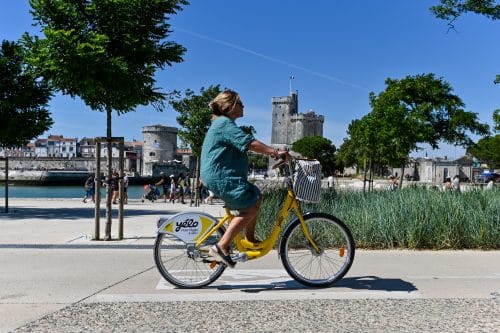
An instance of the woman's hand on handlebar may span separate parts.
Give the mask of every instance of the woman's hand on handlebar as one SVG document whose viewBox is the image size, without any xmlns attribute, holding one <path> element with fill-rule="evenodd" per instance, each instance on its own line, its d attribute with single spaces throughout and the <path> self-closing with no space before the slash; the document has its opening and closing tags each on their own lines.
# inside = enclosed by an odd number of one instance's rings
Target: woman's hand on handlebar
<svg viewBox="0 0 500 333">
<path fill-rule="evenodd" d="M 271 166 L 273 167 L 270 168 L 275 169 L 287 162 L 291 160 L 291 156 L 288 151 L 277 151 L 276 149 L 276 153 L 275 156 L 273 156 L 278 162 Z"/>
<path fill-rule="evenodd" d="M 291 157 L 288 151 L 278 151 L 277 157 L 276 160 L 280 160 L 286 162 L 290 161 Z"/>
</svg>

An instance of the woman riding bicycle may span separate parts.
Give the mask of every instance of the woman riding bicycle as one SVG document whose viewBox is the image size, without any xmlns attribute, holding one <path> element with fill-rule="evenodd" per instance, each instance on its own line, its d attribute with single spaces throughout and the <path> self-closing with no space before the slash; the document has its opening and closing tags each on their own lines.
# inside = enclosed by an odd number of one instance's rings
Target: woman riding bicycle
<svg viewBox="0 0 500 333">
<path fill-rule="evenodd" d="M 210 251 L 212 255 L 217 256 L 229 267 L 234 267 L 235 263 L 229 255 L 229 247 L 234 238 L 244 228 L 246 239 L 251 242 L 255 242 L 254 233 L 258 214 L 261 204 L 261 191 L 247 180 L 248 166 L 247 150 L 271 156 L 276 159 L 282 156 L 288 160 L 289 156 L 286 151 L 279 151 L 255 139 L 253 135 L 246 133 L 236 125 L 235 120 L 243 116 L 243 110 L 244 106 L 238 94 L 231 90 L 224 90 L 209 104 L 212 112 L 212 123 L 205 137 L 202 148 L 201 161 L 201 178 L 204 185 L 224 201 L 226 206 L 239 212 L 238 216 L 234 217 L 220 240 Z"/>
</svg>

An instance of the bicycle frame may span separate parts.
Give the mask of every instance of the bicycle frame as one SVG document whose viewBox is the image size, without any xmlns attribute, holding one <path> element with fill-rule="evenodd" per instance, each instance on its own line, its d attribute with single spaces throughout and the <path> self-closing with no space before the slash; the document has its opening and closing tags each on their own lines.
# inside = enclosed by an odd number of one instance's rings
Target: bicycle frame
<svg viewBox="0 0 500 333">
<path fill-rule="evenodd" d="M 289 181 L 287 195 L 284 201 L 281 209 L 271 233 L 266 239 L 259 243 L 253 243 L 246 240 L 240 232 L 235 238 L 236 248 L 241 253 L 246 253 L 248 259 L 255 259 L 264 256 L 272 249 L 279 238 L 281 230 L 285 221 L 291 211 L 293 210 L 300 221 L 304 234 L 312 247 L 317 253 L 321 253 L 319 248 L 312 238 L 308 230 L 301 212 L 299 204 L 296 198 L 291 185 L 291 181 Z M 226 212 L 224 217 L 214 226 L 200 239 L 195 243 L 195 247 L 198 247 L 206 241 L 206 239 L 227 222 L 229 222 L 235 217 L 228 208 L 225 208 Z M 289 162 L 287 165 L 290 168 Z"/>
</svg>

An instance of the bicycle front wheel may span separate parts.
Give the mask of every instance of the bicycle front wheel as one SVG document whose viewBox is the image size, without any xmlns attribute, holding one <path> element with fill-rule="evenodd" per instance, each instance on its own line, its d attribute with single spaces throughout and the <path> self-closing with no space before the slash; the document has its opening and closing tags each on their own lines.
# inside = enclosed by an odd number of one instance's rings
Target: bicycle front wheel
<svg viewBox="0 0 500 333">
<path fill-rule="evenodd" d="M 305 285 L 315 287 L 327 287 L 332 285 L 346 274 L 350 268 L 354 259 L 355 247 L 351 233 L 344 223 L 340 220 L 332 215 L 320 213 L 312 213 L 304 216 L 305 223 L 308 231 L 319 250 L 315 250 L 305 235 L 300 222 L 298 219 L 289 224 L 283 234 L 280 244 L 280 253 L 282 262 L 289 275 L 299 282 Z"/>
<path fill-rule="evenodd" d="M 197 288 L 209 285 L 220 277 L 225 270 L 226 266 L 220 263 L 214 264 L 214 260 L 209 256 L 208 251 L 211 246 L 217 243 L 225 231 L 221 227 L 203 243 L 200 247 L 196 248 L 194 244 L 186 243 L 180 239 L 171 234 L 165 233 L 159 233 L 156 239 L 154 250 L 155 263 L 162 276 L 170 283 L 180 288 Z"/>
</svg>

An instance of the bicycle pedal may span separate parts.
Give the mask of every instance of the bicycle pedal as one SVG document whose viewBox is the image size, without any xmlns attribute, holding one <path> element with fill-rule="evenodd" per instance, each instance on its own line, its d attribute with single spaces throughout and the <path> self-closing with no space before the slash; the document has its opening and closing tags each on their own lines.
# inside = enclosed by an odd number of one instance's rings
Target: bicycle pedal
<svg viewBox="0 0 500 333">
<path fill-rule="evenodd" d="M 241 253 L 237 253 L 233 254 L 230 255 L 231 259 L 236 262 L 243 262 L 248 260 L 248 257 L 246 253 L 242 252 Z"/>
</svg>

